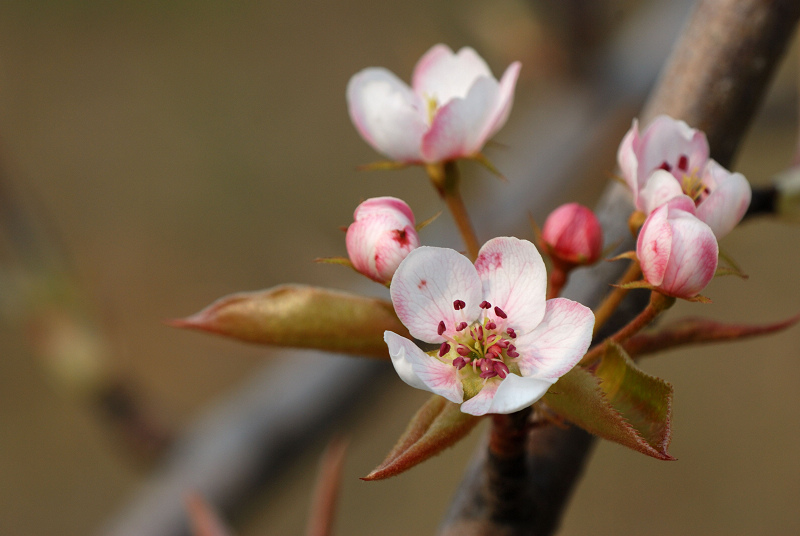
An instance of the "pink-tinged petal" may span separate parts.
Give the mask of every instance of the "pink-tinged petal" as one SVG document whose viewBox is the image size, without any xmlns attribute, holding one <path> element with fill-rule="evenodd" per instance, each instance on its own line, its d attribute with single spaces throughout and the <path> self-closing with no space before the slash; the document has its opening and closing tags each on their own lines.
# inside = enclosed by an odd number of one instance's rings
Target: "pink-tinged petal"
<svg viewBox="0 0 800 536">
<path fill-rule="evenodd" d="M 741 173 L 731 173 L 715 161 L 710 160 L 707 165 L 703 177 L 703 182 L 711 189 L 711 193 L 698 205 L 696 213 L 697 217 L 708 225 L 718 239 L 726 235 L 741 221 L 749 206 L 752 194 L 750 186 L 746 178 Z"/>
<path fill-rule="evenodd" d="M 421 161 L 421 145 L 422 135 L 428 130 L 426 105 L 408 86 L 388 70 L 381 68 L 369 68 L 361 71 L 350 79 L 347 89 L 347 99 L 350 116 L 357 129 L 364 139 L 378 151 L 396 161 L 413 163 Z"/>
<path fill-rule="evenodd" d="M 670 173 L 664 170 L 655 170 L 647 180 L 639 195 L 640 209 L 647 214 L 671 200 L 679 196 L 684 196 L 681 185 L 675 177 Z M 691 198 L 687 198 L 691 203 Z"/>
<path fill-rule="evenodd" d="M 671 211 L 669 217 L 672 229 L 672 253 L 661 285 L 668 294 L 678 297 L 687 298 L 693 297 L 703 290 L 713 277 L 717 267 L 719 250 L 715 236 L 709 226 L 690 214 L 682 211 Z"/>
<path fill-rule="evenodd" d="M 618 164 L 622 172 L 623 177 L 631 190 L 638 210 L 644 210 L 638 204 L 639 187 L 638 178 L 638 162 L 634 147 L 638 147 L 640 142 L 639 137 L 638 122 L 635 118 L 631 127 L 623 138 L 618 150 L 617 157 Z"/>
<path fill-rule="evenodd" d="M 399 266 L 392 280 L 390 291 L 393 304 L 397 315 L 413 336 L 428 343 L 441 343 L 448 337 L 452 338 L 456 333 L 455 326 L 463 321 L 470 323 L 477 319 L 480 311 L 479 306 L 482 301 L 481 281 L 473 265 L 466 257 L 451 249 L 422 246 L 411 252 Z M 453 305 L 456 299 L 465 302 L 465 309 L 456 311 Z M 438 331 L 440 322 L 444 322 L 445 330 L 441 335 Z"/>
<path fill-rule="evenodd" d="M 461 408 L 462 412 L 478 416 L 486 414 L 491 407 L 494 396 L 500 384 L 499 380 L 493 379 L 488 381 L 481 390 L 473 397 L 462 403 Z M 510 373 L 507 377 L 508 379 L 511 375 Z"/>
<path fill-rule="evenodd" d="M 513 105 L 515 88 L 521 67 L 521 62 L 514 62 L 507 68 L 502 77 L 499 84 L 499 91 L 496 104 L 492 114 L 492 118 L 487 124 L 486 131 L 481 134 L 484 141 L 491 138 L 505 125 Z"/>
<path fill-rule="evenodd" d="M 465 46 L 455 55 L 447 45 L 440 44 L 433 47 L 420 59 L 415 68 L 412 78 L 412 87 L 414 92 L 423 99 L 434 99 L 440 107 L 445 105 L 454 98 L 465 98 L 477 78 L 484 77 L 494 79 L 488 66 L 482 58 L 471 48 Z"/>
<path fill-rule="evenodd" d="M 638 147 L 634 147 L 638 160 L 637 179 L 640 186 L 654 170 L 659 169 L 665 161 L 675 173 L 682 156 L 687 157 L 686 172 L 701 172 L 709 157 L 709 148 L 706 136 L 703 132 L 690 127 L 683 121 L 677 120 L 665 115 L 660 115 L 650 124 L 641 137 Z"/>
<path fill-rule="evenodd" d="M 409 225 L 402 229 L 397 229 L 384 233 L 379 241 L 375 244 L 374 259 L 375 269 L 382 282 L 391 281 L 392 277 L 399 265 L 410 252 L 419 247 L 419 239 L 416 231 L 414 227 Z"/>
<path fill-rule="evenodd" d="M 579 303 L 563 298 L 547 300 L 547 308 L 542 322 L 531 332 L 516 339 L 515 344 L 520 356 L 517 362 L 523 377 L 534 377 L 548 380 L 552 383 L 571 369 L 585 354 L 591 342 L 594 323 L 594 315 L 590 309 Z"/>
<path fill-rule="evenodd" d="M 531 405 L 542 397 L 554 382 L 547 379 L 535 378 L 523 378 L 511 373 L 502 382 L 489 381 L 483 389 L 474 397 L 462 404 L 461 408 L 463 412 L 478 416 L 489 413 L 494 414 L 506 414 L 515 412 Z"/>
<path fill-rule="evenodd" d="M 437 394 L 455 403 L 461 403 L 463 399 L 463 388 L 458 376 L 456 368 L 448 363 L 444 363 L 422 351 L 413 342 L 390 331 L 385 331 L 384 339 L 388 347 L 392 362 L 400 378 L 410 386 Z"/>
<path fill-rule="evenodd" d="M 663 205 L 651 213 L 641 228 L 637 242 L 637 254 L 645 280 L 655 286 L 661 285 L 670 259 L 673 237 L 672 229 L 666 218 L 669 212 L 669 205 Z"/>
<path fill-rule="evenodd" d="M 534 329 L 541 321 L 544 316 L 547 279 L 546 269 L 541 256 L 532 242 L 511 237 L 499 237 L 490 240 L 484 244 L 479 253 L 475 266 L 482 282 L 484 299 L 502 310 L 507 318 L 499 319 L 492 308 L 486 312 L 499 324 L 513 328 L 520 336 Z"/>
<path fill-rule="evenodd" d="M 415 225 L 415 220 L 414 215 L 408 204 L 401 199 L 389 196 L 385 196 L 367 199 L 363 202 L 355 209 L 353 217 L 355 221 L 365 218 L 373 214 L 380 213 L 389 213 L 393 214 L 397 217 L 404 216 L 407 220 L 409 225 Z"/>
<path fill-rule="evenodd" d="M 429 130 L 422 138 L 422 155 L 425 162 L 439 162 L 472 156 L 481 150 L 486 139 L 496 103 L 499 97 L 499 85 L 493 78 L 481 77 L 472 86 L 465 98 L 454 98 L 437 111 Z"/>
</svg>

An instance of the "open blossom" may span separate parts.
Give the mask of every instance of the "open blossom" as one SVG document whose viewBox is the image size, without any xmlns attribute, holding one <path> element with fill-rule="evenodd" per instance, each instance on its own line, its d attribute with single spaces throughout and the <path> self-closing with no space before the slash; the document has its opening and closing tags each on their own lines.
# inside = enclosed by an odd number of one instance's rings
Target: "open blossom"
<svg viewBox="0 0 800 536">
<path fill-rule="evenodd" d="M 718 261 L 718 243 L 711 228 L 693 215 L 694 205 L 690 200 L 678 198 L 654 210 L 647 219 L 640 230 L 637 243 L 637 254 L 645 280 L 663 293 L 670 296 L 689 299 L 698 295 L 714 276 Z"/>
<path fill-rule="evenodd" d="M 640 135 L 636 119 L 618 149 L 618 162 L 624 177 L 634 196 L 634 201 L 637 209 L 648 214 L 666 202 L 680 196 L 687 196 L 696 206 L 695 216 L 710 226 L 716 236 L 720 238 L 730 232 L 743 217 L 750 203 L 751 191 L 749 184 L 742 174 L 730 172 L 709 157 L 709 145 L 704 133 L 666 115 L 660 115 Z"/>
<path fill-rule="evenodd" d="M 363 274 L 380 283 L 389 283 L 398 266 L 408 253 L 419 246 L 419 241 L 415 226 L 414 216 L 408 205 L 402 200 L 392 197 L 379 197 L 366 200 L 357 207 L 354 213 L 354 222 L 347 228 L 346 243 L 349 258 L 355 269 Z"/>
<path fill-rule="evenodd" d="M 597 261 L 602 253 L 603 239 L 602 229 L 597 218 L 592 210 L 577 203 L 567 203 L 559 207 L 550 214 L 546 220 L 542 232 L 542 239 L 552 258 L 557 261 L 571 265 L 578 265 L 591 264 Z"/>
<path fill-rule="evenodd" d="M 413 337 L 440 347 L 426 354 L 410 340 L 389 331 L 384 333 L 395 370 L 410 385 L 442 396 L 455 403 L 462 403 L 461 410 L 468 414 L 510 413 L 529 406 L 545 394 L 549 387 L 574 366 L 585 353 L 591 341 L 594 316 L 589 308 L 562 297 L 545 301 L 546 271 L 542 258 L 531 242 L 508 237 L 489 240 L 482 248 L 474 265 L 455 250 L 423 246 L 410 253 L 397 270 L 391 286 L 391 296 L 396 312 Z"/>
<path fill-rule="evenodd" d="M 486 142 L 505 124 L 513 103 L 513 95 L 521 64 L 517 61 L 508 67 L 499 82 L 495 79 L 486 63 L 472 48 L 464 47 L 455 55 L 449 47 L 440 44 L 431 48 L 419 61 L 414 69 L 411 88 L 385 68 L 366 68 L 352 77 L 347 88 L 347 99 L 351 119 L 362 137 L 377 150 L 393 160 L 404 163 L 435 163 L 476 156 Z"/>
</svg>

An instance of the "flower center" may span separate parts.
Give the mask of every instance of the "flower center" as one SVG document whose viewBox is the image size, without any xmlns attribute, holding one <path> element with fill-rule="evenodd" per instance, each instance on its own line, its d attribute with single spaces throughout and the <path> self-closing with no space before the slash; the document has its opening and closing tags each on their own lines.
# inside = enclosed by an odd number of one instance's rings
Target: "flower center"
<svg viewBox="0 0 800 536">
<path fill-rule="evenodd" d="M 665 160 L 659 168 L 667 171 L 673 174 L 680 183 L 683 193 L 688 196 L 698 205 L 707 197 L 710 192 L 708 186 L 704 184 L 696 168 L 691 170 L 688 169 L 689 161 L 687 155 L 681 155 L 678 160 L 677 165 L 674 167 Z"/>
<path fill-rule="evenodd" d="M 438 357 L 443 360 L 449 360 L 461 373 L 463 381 L 468 376 L 476 376 L 485 381 L 497 377 L 504 379 L 509 373 L 509 365 L 518 370 L 514 361 L 520 356 L 513 342 L 517 335 L 513 329 L 507 326 L 507 316 L 501 308 L 492 306 L 489 302 L 484 300 L 480 305 L 481 313 L 479 318 L 470 325 L 465 321 L 459 321 L 453 326 L 455 334 L 451 337 L 445 335 L 446 341 L 440 346 Z M 456 311 L 465 310 L 466 304 L 461 300 L 455 300 L 453 306 Z M 437 332 L 442 336 L 448 329 L 444 321 L 440 321 Z M 496 318 L 492 319 L 487 314 L 490 309 L 494 311 Z"/>
<path fill-rule="evenodd" d="M 424 98 L 427 106 L 428 122 L 429 125 L 433 123 L 434 118 L 438 110 L 439 104 L 435 96 L 427 96 L 427 94 Z"/>
</svg>

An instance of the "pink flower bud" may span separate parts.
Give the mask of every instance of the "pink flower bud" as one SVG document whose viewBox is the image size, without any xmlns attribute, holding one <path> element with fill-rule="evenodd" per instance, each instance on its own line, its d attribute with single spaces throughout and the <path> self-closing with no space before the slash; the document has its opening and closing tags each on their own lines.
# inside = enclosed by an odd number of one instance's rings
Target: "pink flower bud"
<svg viewBox="0 0 800 536">
<path fill-rule="evenodd" d="M 568 203 L 559 207 L 550 214 L 545 222 L 542 234 L 543 240 L 551 256 L 555 260 L 572 265 L 592 264 L 598 260 L 602 252 L 603 240 L 602 228 L 593 212 L 588 208 L 577 203 Z"/>
<path fill-rule="evenodd" d="M 695 297 L 712 280 L 717 267 L 719 250 L 715 236 L 711 228 L 694 216 L 692 201 L 681 198 L 655 209 L 647 219 L 641 229 L 637 244 L 637 253 L 645 280 L 666 295 L 686 299 Z"/>
<path fill-rule="evenodd" d="M 366 200 L 357 207 L 354 213 L 354 223 L 347 228 L 346 243 L 349 258 L 355 269 L 370 278 L 381 283 L 389 283 L 400 262 L 407 256 L 409 252 L 419 246 L 419 239 L 414 226 L 415 222 L 412 211 L 404 201 L 393 197 L 380 197 Z"/>
</svg>

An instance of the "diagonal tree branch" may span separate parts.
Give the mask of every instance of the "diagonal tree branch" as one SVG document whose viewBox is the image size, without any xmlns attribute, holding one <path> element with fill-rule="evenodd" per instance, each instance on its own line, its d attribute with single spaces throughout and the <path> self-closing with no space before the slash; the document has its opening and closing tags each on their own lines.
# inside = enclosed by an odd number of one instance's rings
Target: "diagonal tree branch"
<svg viewBox="0 0 800 536">
<path fill-rule="evenodd" d="M 697 5 L 674 50 L 642 115 L 642 123 L 646 125 L 656 114 L 665 113 L 684 120 L 707 133 L 713 157 L 728 166 L 760 102 L 772 74 L 788 43 L 800 15 L 800 3 L 795 0 L 700 0 Z M 504 470 L 482 453 L 469 469 L 439 532 L 443 535 L 548 535 L 555 531 L 572 488 L 577 481 L 594 441 L 588 434 L 573 427 L 561 428 L 543 423 L 531 432 L 527 452 L 526 467 L 519 467 L 519 473 L 526 476 L 524 492 L 517 495 L 522 515 L 497 519 L 491 506 L 495 501 L 487 495 L 487 483 Z M 629 213 L 624 194 L 618 186 L 611 186 L 599 208 L 599 215 L 612 239 L 626 237 L 626 231 L 620 221 Z M 617 276 L 603 267 L 573 281 L 564 294 L 590 305 L 595 305 L 609 283 Z M 625 321 L 644 306 L 633 292 L 617 314 L 616 322 L 610 322 L 606 329 Z"/>
</svg>

